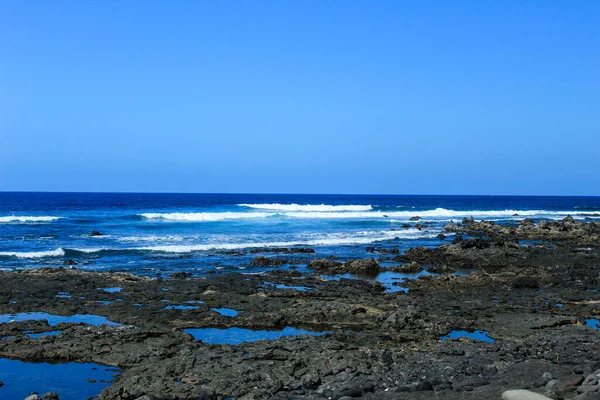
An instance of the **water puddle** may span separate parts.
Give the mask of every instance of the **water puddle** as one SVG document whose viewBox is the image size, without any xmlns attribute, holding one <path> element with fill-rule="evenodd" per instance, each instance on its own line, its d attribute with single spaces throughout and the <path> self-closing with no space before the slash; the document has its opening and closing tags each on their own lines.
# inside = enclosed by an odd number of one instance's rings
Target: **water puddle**
<svg viewBox="0 0 600 400">
<path fill-rule="evenodd" d="M 101 290 L 110 293 L 119 293 L 123 290 L 122 289 L 121 287 L 108 287 L 106 288 L 99 288 L 96 290 Z"/>
<path fill-rule="evenodd" d="M 283 284 L 275 284 L 271 282 L 267 282 L 265 281 L 263 285 L 269 287 L 274 287 L 277 289 L 288 289 L 300 291 L 308 291 L 313 289 L 303 286 L 291 286 Z"/>
<path fill-rule="evenodd" d="M 273 340 L 284 337 L 303 335 L 321 336 L 332 332 L 315 332 L 289 327 L 279 330 L 274 331 L 262 330 L 255 331 L 247 329 L 234 327 L 225 329 L 211 328 L 187 329 L 183 331 L 193 336 L 195 340 L 199 340 L 205 343 L 212 344 L 227 344 L 236 345 L 247 342 L 253 342 L 263 340 Z"/>
<path fill-rule="evenodd" d="M 113 322 L 102 316 L 91 314 L 77 314 L 69 316 L 62 316 L 50 314 L 42 312 L 29 312 L 31 313 L 8 314 L 0 314 L 0 323 L 20 322 L 27 321 L 35 321 L 48 320 L 48 325 L 53 326 L 62 323 L 83 323 L 98 326 L 102 325 L 121 326 L 119 323 Z"/>
<path fill-rule="evenodd" d="M 120 371 L 115 368 L 109 368 L 101 365 L 89 363 L 84 364 L 76 363 L 53 364 L 49 363 L 32 363 L 0 358 L 0 379 L 4 384 L 0 389 L 0 399 L 24 399 L 32 392 L 38 392 L 41 396 L 48 392 L 57 392 L 62 400 L 78 400 L 96 397 L 100 392 L 111 384 L 115 373 Z"/>
<path fill-rule="evenodd" d="M 101 305 L 108 305 L 112 304 L 112 301 L 102 301 L 99 300 L 95 301 L 96 304 Z"/>
<path fill-rule="evenodd" d="M 587 320 L 585 325 L 593 328 L 600 331 L 600 320 L 596 319 L 589 319 Z"/>
<path fill-rule="evenodd" d="M 494 339 L 489 337 L 487 331 L 480 331 L 482 330 L 470 332 L 461 330 L 454 330 L 447 335 L 440 338 L 440 340 L 454 339 L 463 338 L 469 338 L 474 340 L 487 342 L 494 343 L 495 341 Z"/>
<path fill-rule="evenodd" d="M 194 310 L 199 308 L 199 306 L 185 305 L 170 305 L 165 307 L 161 310 Z"/>
<path fill-rule="evenodd" d="M 324 279 L 338 281 L 341 279 L 362 279 L 373 282 L 380 282 L 385 288 L 384 292 L 386 293 L 403 292 L 408 293 L 409 289 L 398 285 L 403 282 L 416 279 L 422 276 L 435 276 L 436 274 L 424 270 L 417 273 L 403 273 L 388 271 L 381 272 L 375 277 L 364 277 L 351 274 L 341 274 L 330 276 L 322 276 Z"/>
<path fill-rule="evenodd" d="M 211 310 L 218 313 L 223 316 L 230 317 L 236 317 L 239 313 L 237 310 L 228 308 L 211 308 Z"/>
<path fill-rule="evenodd" d="M 57 331 L 52 331 L 37 333 L 31 333 L 31 331 L 24 331 L 23 333 L 30 337 L 31 338 L 35 339 L 46 336 L 56 336 L 63 332 L 60 330 L 55 330 Z"/>
<path fill-rule="evenodd" d="M 59 292 L 55 297 L 57 298 L 70 299 L 73 297 L 67 292 Z"/>
</svg>

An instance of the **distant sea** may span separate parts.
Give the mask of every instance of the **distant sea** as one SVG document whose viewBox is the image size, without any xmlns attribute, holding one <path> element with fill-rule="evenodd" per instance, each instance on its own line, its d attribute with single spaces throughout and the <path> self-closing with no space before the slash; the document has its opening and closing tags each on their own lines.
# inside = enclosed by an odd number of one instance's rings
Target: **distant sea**
<svg viewBox="0 0 600 400">
<path fill-rule="evenodd" d="M 139 194 L 105 193 L 16 193 L 0 192 L 0 269 L 6 270 L 61 266 L 67 258 L 76 261 L 79 269 L 101 271 L 125 271 L 146 275 L 166 275 L 178 271 L 186 271 L 198 275 L 217 272 L 257 273 L 269 269 L 249 265 L 255 255 L 250 249 L 269 247 L 311 247 L 317 252 L 309 257 L 338 256 L 341 260 L 368 257 L 367 246 L 406 249 L 413 246 L 436 246 L 444 242 L 436 237 L 449 222 L 469 217 L 514 223 L 524 218 L 541 219 L 561 219 L 568 215 L 583 220 L 600 220 L 600 197 L 454 196 L 388 195 L 299 195 L 257 194 Z M 298 264 L 299 255 L 286 255 L 291 264 Z M 411 217 L 420 217 L 424 227 L 418 227 Z M 100 236 L 91 236 L 93 230 L 100 232 Z"/>
</svg>

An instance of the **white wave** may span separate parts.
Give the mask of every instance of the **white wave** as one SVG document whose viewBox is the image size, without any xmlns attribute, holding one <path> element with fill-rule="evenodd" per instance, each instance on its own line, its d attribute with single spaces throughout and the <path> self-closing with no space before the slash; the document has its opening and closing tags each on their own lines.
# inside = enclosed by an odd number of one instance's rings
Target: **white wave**
<svg viewBox="0 0 600 400">
<path fill-rule="evenodd" d="M 407 219 L 414 217 L 442 219 L 459 218 L 472 216 L 479 218 L 509 218 L 516 217 L 520 218 L 527 217 L 556 217 L 558 218 L 570 215 L 576 216 L 580 214 L 590 215 L 590 213 L 567 211 L 525 210 L 452 210 L 441 208 L 437 208 L 433 210 L 411 211 L 396 211 L 348 212 L 341 213 L 329 212 L 290 212 L 283 214 L 288 217 L 299 218 L 328 219 L 358 219 L 391 218 L 391 222 L 398 222 L 398 219 Z M 596 216 L 600 217 L 599 212 Z"/>
<path fill-rule="evenodd" d="M 324 205 L 326 204 L 317 205 L 282 204 L 273 203 L 271 204 L 238 204 L 238 206 L 249 207 L 249 208 L 279 211 L 325 212 L 334 212 L 357 211 L 367 211 L 372 210 L 372 205 Z"/>
<path fill-rule="evenodd" d="M 351 245 L 366 244 L 398 238 L 403 239 L 433 238 L 438 232 L 425 232 L 414 229 L 409 229 L 402 231 L 376 231 L 358 232 L 350 234 L 340 233 L 321 235 L 315 235 L 294 240 L 271 242 L 248 242 L 226 243 L 228 242 L 184 245 L 171 245 L 151 246 L 134 249 L 144 251 L 157 251 L 173 253 L 185 253 L 198 251 L 221 250 L 234 250 L 259 247 L 280 247 L 303 246 L 330 246 Z"/>
<path fill-rule="evenodd" d="M 13 256 L 19 258 L 35 258 L 52 257 L 63 256 L 66 254 L 62 248 L 56 248 L 58 249 L 48 251 L 32 252 L 0 252 L 0 256 L 9 256 L 7 257 Z"/>
<path fill-rule="evenodd" d="M 185 221 L 208 222 L 220 221 L 225 220 L 244 219 L 265 218 L 274 214 L 259 212 L 238 213 L 234 212 L 206 212 L 202 213 L 145 213 L 140 215 L 147 219 L 158 219 L 174 221 Z"/>
<path fill-rule="evenodd" d="M 0 218 L 0 223 L 5 223 L 26 222 L 51 222 L 60 219 L 60 217 L 50 216 L 4 216 Z"/>
</svg>

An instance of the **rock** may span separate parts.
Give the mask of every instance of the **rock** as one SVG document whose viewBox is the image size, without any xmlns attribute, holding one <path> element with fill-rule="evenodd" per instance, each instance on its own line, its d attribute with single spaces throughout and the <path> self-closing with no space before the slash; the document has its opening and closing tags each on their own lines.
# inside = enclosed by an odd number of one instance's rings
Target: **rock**
<svg viewBox="0 0 600 400">
<path fill-rule="evenodd" d="M 278 258 L 270 258 L 263 256 L 256 256 L 251 263 L 252 266 L 258 266 L 262 267 L 273 266 L 278 266 L 286 264 L 287 262 L 286 260 Z"/>
<path fill-rule="evenodd" d="M 410 218 L 409 221 L 420 221 L 421 219 L 421 217 L 419 216 L 414 216 Z"/>
<path fill-rule="evenodd" d="M 59 400 L 59 396 L 58 393 L 54 392 L 49 392 L 45 394 L 44 395 L 41 399 L 44 400 Z"/>
<path fill-rule="evenodd" d="M 546 379 L 547 379 L 548 382 L 553 379 L 553 377 L 551 373 L 547 372 L 546 372 L 541 376 Z"/>
<path fill-rule="evenodd" d="M 530 276 L 520 276 L 516 278 L 515 278 L 512 283 L 512 288 L 515 289 L 527 288 L 530 289 L 536 289 L 540 287 L 539 281 L 535 278 Z"/>
<path fill-rule="evenodd" d="M 441 233 L 436 236 L 436 237 L 441 240 L 445 240 L 446 239 L 446 235 L 445 235 Z"/>
<path fill-rule="evenodd" d="M 544 396 L 537 393 L 526 390 L 508 390 L 502 393 L 502 400 L 552 400 L 548 397 Z"/>
<path fill-rule="evenodd" d="M 178 272 L 170 274 L 170 278 L 175 279 L 183 279 L 188 278 L 192 276 L 192 273 L 186 272 Z"/>
<path fill-rule="evenodd" d="M 79 264 L 75 261 L 71 259 L 68 259 L 63 261 L 63 265 L 71 266 L 73 265 L 77 265 Z"/>
<path fill-rule="evenodd" d="M 39 396 L 37 395 L 39 394 L 33 394 L 29 396 L 24 399 L 25 400 L 41 400 Z"/>
<path fill-rule="evenodd" d="M 401 223 L 401 228 L 410 228 L 411 226 L 411 225 L 407 223 L 403 223 L 402 225 Z"/>
<path fill-rule="evenodd" d="M 557 379 L 551 379 L 545 386 L 545 390 L 550 392 L 554 390 L 554 388 L 560 381 Z"/>
<path fill-rule="evenodd" d="M 3 385 L 4 387 L 4 384 L 1 380 L 0 382 L 0 389 Z"/>
<path fill-rule="evenodd" d="M 320 273 L 334 273 L 338 272 L 343 265 L 341 262 L 333 261 L 328 259 L 322 258 L 324 259 L 314 259 L 309 262 L 308 267 Z"/>
<path fill-rule="evenodd" d="M 582 386 L 588 386 L 593 385 L 597 386 L 599 381 L 597 376 L 594 374 L 589 374 L 585 379 L 582 384 Z"/>
<path fill-rule="evenodd" d="M 339 400 L 344 397 L 348 397 L 352 398 L 361 397 L 364 393 L 374 392 L 374 385 L 370 383 L 347 383 L 334 391 L 331 397 L 332 400 Z"/>
<path fill-rule="evenodd" d="M 598 388 L 598 386 L 596 385 L 582 385 L 577 388 L 577 392 L 581 394 L 586 393 L 597 392 Z"/>
<path fill-rule="evenodd" d="M 413 262 L 396 266 L 390 267 L 389 270 L 394 272 L 403 273 L 417 273 L 423 271 L 423 267 L 421 266 L 417 263 L 413 261 Z"/>
<path fill-rule="evenodd" d="M 418 384 L 415 389 L 417 391 L 433 391 L 434 389 L 432 384 L 428 381 L 425 381 Z"/>
<path fill-rule="evenodd" d="M 377 260 L 373 259 L 363 259 L 359 260 L 354 260 L 348 261 L 344 264 L 344 268 L 350 273 L 367 274 L 374 274 L 380 272 L 381 268 Z"/>
<path fill-rule="evenodd" d="M 161 399 L 151 394 L 146 394 L 142 396 L 135 399 L 136 400 L 159 400 Z"/>
<path fill-rule="evenodd" d="M 103 236 L 103 234 L 96 230 L 94 230 L 91 232 L 91 236 Z"/>
</svg>

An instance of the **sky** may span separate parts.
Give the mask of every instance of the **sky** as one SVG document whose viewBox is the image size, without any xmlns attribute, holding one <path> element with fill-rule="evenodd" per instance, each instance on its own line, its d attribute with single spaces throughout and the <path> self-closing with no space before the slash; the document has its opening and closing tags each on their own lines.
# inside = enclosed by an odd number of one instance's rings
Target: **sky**
<svg viewBox="0 0 600 400">
<path fill-rule="evenodd" d="M 0 191 L 248 192 L 257 193 L 495 194 L 600 195 L 600 1 L 435 1 L 271 0 L 191 1 L 7 0 L 0 2 Z"/>
</svg>

